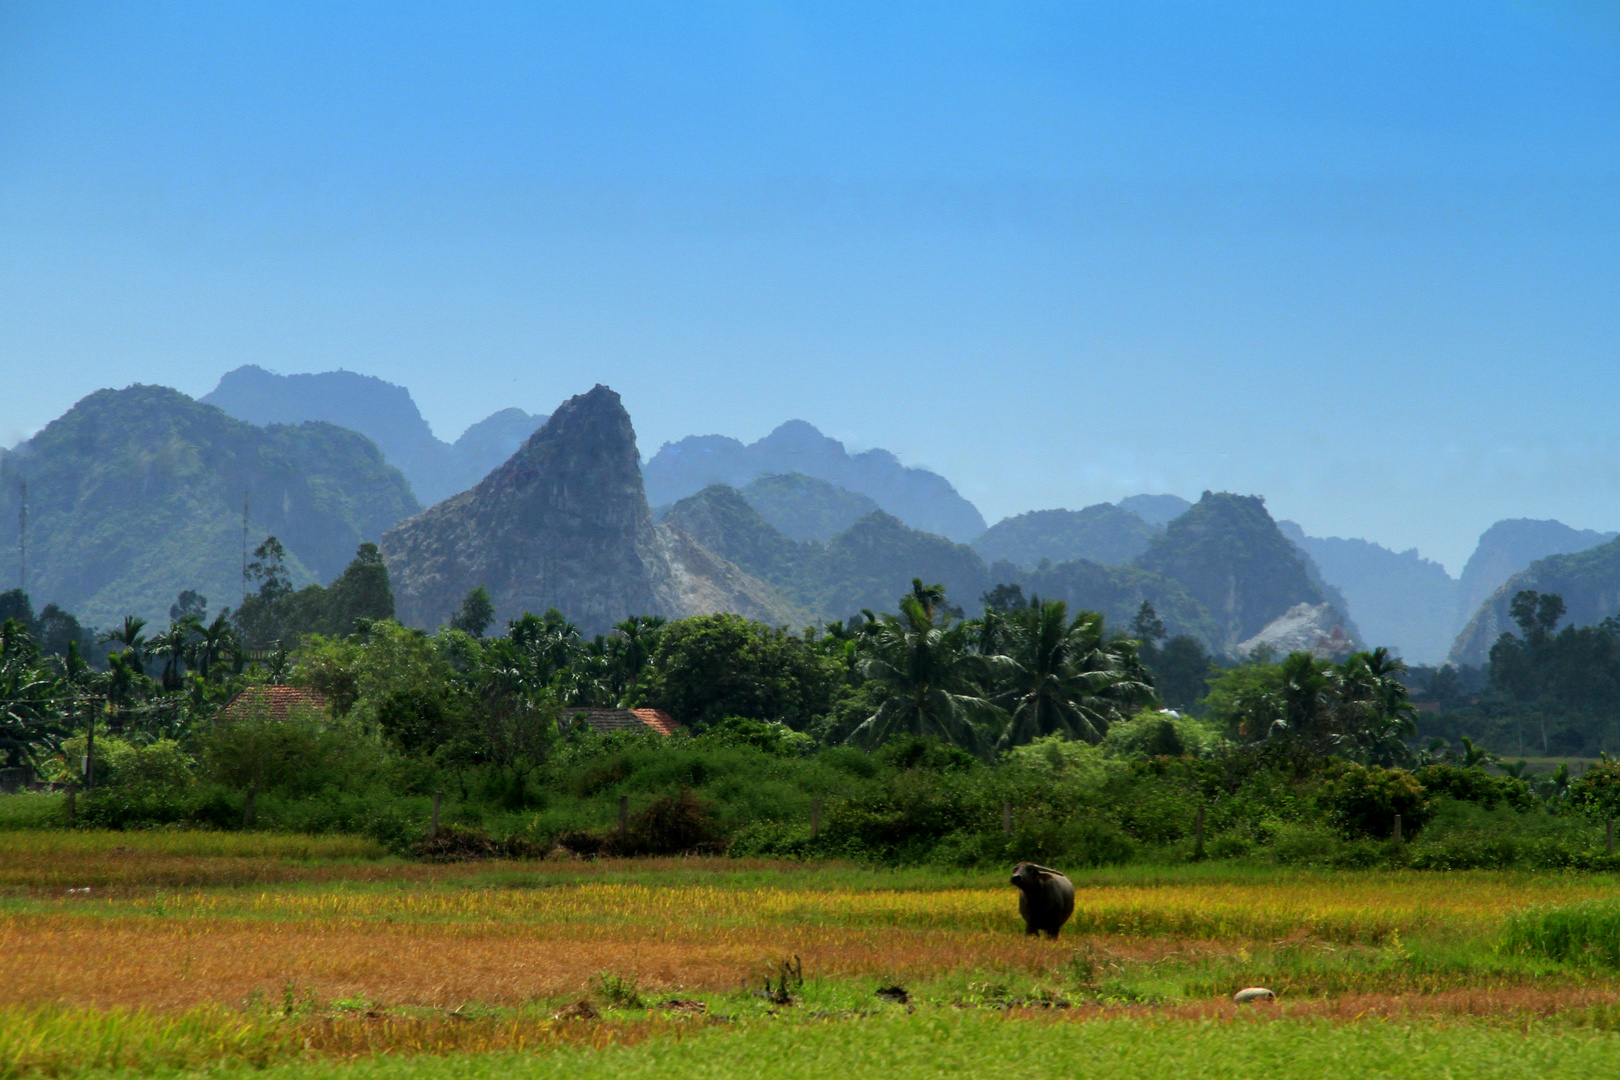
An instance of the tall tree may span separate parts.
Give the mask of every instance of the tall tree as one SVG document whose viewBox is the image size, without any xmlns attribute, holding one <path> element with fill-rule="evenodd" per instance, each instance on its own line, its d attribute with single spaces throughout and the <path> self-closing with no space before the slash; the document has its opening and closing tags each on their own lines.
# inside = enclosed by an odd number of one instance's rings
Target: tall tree
<svg viewBox="0 0 1620 1080">
<path fill-rule="evenodd" d="M 166 693 L 181 689 L 184 661 L 191 651 L 192 639 L 200 629 L 195 616 L 188 616 L 171 624 L 170 628 L 154 637 L 150 654 L 153 659 L 162 660 L 161 684 Z"/>
<path fill-rule="evenodd" d="M 1071 622 L 1064 601 L 1035 601 L 1028 607 L 1014 613 L 1011 662 L 1005 688 L 996 701 L 1011 714 L 1011 723 L 1001 739 L 1003 745 L 1019 745 L 1045 735 L 1057 734 L 1094 743 L 1099 742 L 1111 724 L 1154 700 L 1154 691 L 1135 659 L 1133 642 L 1125 639 L 1107 640 L 1101 614 L 1080 611 Z"/>
<path fill-rule="evenodd" d="M 451 619 L 450 626 L 454 629 L 460 630 L 474 637 L 482 637 L 484 632 L 494 619 L 494 607 L 490 596 L 484 585 L 478 585 L 468 591 L 455 615 Z"/>
<path fill-rule="evenodd" d="M 963 628 L 941 626 L 915 595 L 902 598 L 899 616 L 885 614 L 880 620 L 870 656 L 861 662 L 861 673 L 877 687 L 884 700 L 877 710 L 850 734 L 848 743 L 874 747 L 901 733 L 937 737 L 984 756 L 990 749 L 990 740 L 979 725 L 1000 720 L 1000 710 L 981 695 L 980 679 L 1007 665 L 1005 657 L 985 656 L 968 651 Z"/>
<path fill-rule="evenodd" d="M 192 646 L 192 653 L 190 661 L 200 675 L 206 680 L 217 674 L 216 664 L 236 647 L 235 635 L 230 619 L 230 609 L 226 608 L 207 625 L 197 628 L 197 636 Z"/>
<path fill-rule="evenodd" d="M 123 645 L 127 661 L 138 666 L 143 666 L 146 659 L 147 638 L 143 631 L 147 624 L 145 619 L 126 615 L 122 626 L 103 633 L 99 640 Z"/>
<path fill-rule="evenodd" d="M 1341 735 L 1353 755 L 1366 764 L 1385 766 L 1410 766 L 1417 758 L 1405 741 L 1416 734 L 1416 709 L 1411 702 L 1408 689 L 1400 677 L 1407 670 L 1404 663 L 1380 647 L 1371 651 L 1353 654 L 1340 665 L 1336 673 Z"/>
<path fill-rule="evenodd" d="M 59 721 L 64 690 L 50 671 L 39 663 L 38 651 L 26 627 L 17 619 L 6 619 L 0 626 L 0 758 L 8 768 L 36 768 L 46 754 L 54 753 L 68 733 Z"/>
</svg>

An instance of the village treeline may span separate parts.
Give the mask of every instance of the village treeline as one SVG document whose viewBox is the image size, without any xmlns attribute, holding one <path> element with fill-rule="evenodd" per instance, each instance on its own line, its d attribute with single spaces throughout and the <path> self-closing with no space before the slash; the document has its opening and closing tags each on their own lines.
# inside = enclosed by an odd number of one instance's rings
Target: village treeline
<svg viewBox="0 0 1620 1080">
<path fill-rule="evenodd" d="M 58 610 L 34 613 L 19 592 L 0 596 L 0 745 L 8 786 L 54 789 L 22 798 L 38 824 L 131 828 L 165 825 L 368 832 L 404 852 L 442 850 L 447 836 L 483 853 L 728 851 L 741 854 L 973 865 L 1016 859 L 1083 865 L 1154 859 L 1253 857 L 1346 865 L 1608 865 L 1604 824 L 1620 813 L 1620 766 L 1602 760 L 1578 777 L 1503 764 L 1469 739 L 1420 741 L 1410 672 L 1379 648 L 1333 662 L 1305 653 L 1216 662 L 1193 639 L 1168 637 L 1150 604 L 1125 628 L 1008 585 L 986 592 L 970 617 L 937 586 L 918 580 L 890 611 L 794 630 L 727 615 L 628 619 L 589 637 L 555 609 L 495 625 L 487 591 L 471 589 L 452 619 L 432 635 L 394 622 L 386 567 L 367 544 L 331 586 L 291 589 L 273 537 L 256 550 L 247 572 L 258 588 L 236 608 L 209 616 L 206 599 L 190 590 L 177 598 L 167 629 L 133 620 L 95 635 Z M 1462 708 L 1591 709 L 1590 689 L 1573 675 L 1612 654 L 1613 625 L 1555 631 L 1560 599 L 1527 593 L 1514 604 L 1520 633 L 1503 635 L 1492 654 L 1489 699 Z M 673 736 L 647 728 L 602 734 L 583 719 L 587 709 L 660 708 L 682 725 Z"/>
</svg>

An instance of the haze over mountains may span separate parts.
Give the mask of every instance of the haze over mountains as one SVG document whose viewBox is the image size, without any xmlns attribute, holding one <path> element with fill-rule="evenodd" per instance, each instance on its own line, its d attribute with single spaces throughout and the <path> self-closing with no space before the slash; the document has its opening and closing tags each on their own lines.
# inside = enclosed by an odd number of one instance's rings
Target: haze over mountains
<svg viewBox="0 0 1620 1080">
<path fill-rule="evenodd" d="M 368 438 L 325 422 L 255 427 L 169 388 L 139 385 L 91 394 L 31 439 L 0 455 L 0 559 L 10 584 L 20 580 L 18 532 L 24 481 L 27 485 L 27 589 L 42 601 L 54 602 L 90 624 L 108 626 L 131 614 L 162 622 L 179 591 L 194 588 L 209 597 L 213 609 L 238 602 L 243 594 L 242 565 L 244 499 L 249 511 L 247 546 L 251 548 L 273 533 L 284 543 L 294 584 L 328 583 L 343 571 L 359 544 L 421 508 L 404 479 Z"/>
<path fill-rule="evenodd" d="M 795 473 L 826 480 L 842 489 L 871 497 L 882 509 L 914 527 L 965 543 L 985 531 L 986 524 L 978 509 L 959 494 L 947 480 L 927 470 L 905 466 L 888 450 L 874 449 L 851 455 L 838 440 L 827 437 L 805 421 L 793 420 L 782 424 L 758 442 L 746 445 L 737 439 L 718 435 L 692 436 L 663 446 L 643 469 L 649 500 L 656 506 L 666 506 L 716 483 L 741 489 L 762 476 Z"/>
<path fill-rule="evenodd" d="M 453 445 L 435 438 L 407 389 L 375 377 L 346 371 L 284 375 L 247 364 L 223 375 L 215 389 L 200 399 L 256 426 L 323 421 L 364 434 L 408 480 L 416 497 L 424 505 L 431 505 L 472 486 L 508 458 L 547 419 L 513 408 L 501 410 L 468 428 Z"/>
<path fill-rule="evenodd" d="M 385 532 L 381 547 L 393 584 L 399 618 L 410 625 L 437 627 L 450 619 L 469 590 L 483 585 L 492 599 L 498 625 L 527 613 L 558 607 L 587 634 L 606 634 L 614 623 L 641 614 L 676 618 L 725 610 L 777 625 L 802 615 L 766 586 L 694 544 L 676 529 L 653 523 L 639 472 L 634 430 L 617 394 L 602 386 L 566 401 L 514 455 L 474 487 Z"/>
<path fill-rule="evenodd" d="M 247 366 L 227 373 L 202 403 L 165 388 L 138 386 L 91 395 L 33 438 L 0 456 L 0 572 L 17 581 L 22 480 L 29 481 L 29 589 L 94 623 L 109 624 L 127 613 L 160 620 L 180 588 L 198 588 L 220 606 L 241 594 L 242 495 L 250 502 L 249 544 L 273 532 L 285 542 L 296 582 L 333 579 L 355 550 L 433 502 L 433 510 L 388 535 L 403 615 L 426 626 L 447 616 L 463 580 L 485 575 L 513 608 L 551 596 L 572 616 L 595 626 L 632 600 L 649 605 L 634 614 L 729 608 L 771 621 L 845 618 L 864 608 L 887 609 L 915 576 L 946 584 L 953 602 L 974 610 L 980 593 L 1002 583 L 1105 612 L 1113 626 L 1126 626 L 1143 600 L 1152 604 L 1169 629 L 1231 654 L 1262 642 L 1342 650 L 1350 642 L 1390 645 L 1412 663 L 1481 663 L 1507 622 L 1506 605 L 1518 587 L 1563 592 L 1574 622 L 1594 622 L 1620 611 L 1620 557 L 1609 533 L 1573 529 L 1556 521 L 1508 520 L 1489 528 L 1458 579 L 1414 550 L 1397 552 L 1367 540 L 1311 536 L 1292 521 L 1273 522 L 1260 499 L 1208 492 L 1196 505 L 1174 494 L 1144 494 L 1074 510 L 1047 508 L 1009 517 L 990 527 L 946 479 L 878 449 L 853 454 L 803 421 L 789 421 L 752 445 L 722 436 L 696 436 L 670 443 L 641 465 L 628 418 L 606 387 L 570 401 L 598 421 L 559 424 L 517 408 L 498 411 L 449 444 L 434 437 L 406 389 L 353 371 L 284 376 Z M 560 583 L 598 578 L 598 554 L 630 574 L 595 601 Z M 569 503 L 581 483 L 596 491 L 583 503 Z"/>
</svg>

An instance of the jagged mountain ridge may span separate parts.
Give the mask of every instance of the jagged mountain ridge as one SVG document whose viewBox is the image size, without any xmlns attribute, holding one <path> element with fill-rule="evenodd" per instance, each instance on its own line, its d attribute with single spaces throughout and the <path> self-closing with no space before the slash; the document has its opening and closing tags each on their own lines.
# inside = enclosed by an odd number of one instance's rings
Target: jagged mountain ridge
<svg viewBox="0 0 1620 1080">
<path fill-rule="evenodd" d="M 867 515 L 882 509 L 869 497 L 801 473 L 761 476 L 740 491 L 741 496 L 768 521 L 792 539 L 827 541 Z"/>
<path fill-rule="evenodd" d="M 453 445 L 435 437 L 407 388 L 367 375 L 342 370 L 282 375 L 249 364 L 223 374 L 216 388 L 201 399 L 246 422 L 261 425 L 323 420 L 358 432 L 375 442 L 389 462 L 403 471 L 419 501 L 428 506 L 471 486 L 508 458 L 546 419 L 515 408 L 504 409 L 469 427 Z"/>
<path fill-rule="evenodd" d="M 1329 598 L 1313 579 L 1307 558 L 1278 528 L 1259 497 L 1205 491 L 1199 502 L 1170 522 L 1135 563 L 1140 567 L 1178 581 L 1213 619 L 1221 650 L 1227 651 L 1264 630 L 1266 626 L 1298 604 L 1318 605 Z"/>
<path fill-rule="evenodd" d="M 1195 505 L 1182 497 L 1171 494 L 1140 494 L 1118 500 L 1115 505 L 1136 515 L 1152 526 L 1163 527 Z"/>
<path fill-rule="evenodd" d="M 1423 558 L 1415 548 L 1400 553 L 1366 540 L 1307 536 L 1295 522 L 1279 521 L 1278 526 L 1313 559 L 1323 578 L 1343 594 L 1357 626 L 1370 644 L 1390 647 L 1410 664 L 1437 664 L 1443 660 L 1456 633 L 1458 584 L 1439 563 Z"/>
<path fill-rule="evenodd" d="M 1513 595 L 1522 590 L 1559 594 L 1567 607 L 1563 624 L 1581 626 L 1595 624 L 1611 616 L 1620 615 L 1620 538 L 1581 551 L 1544 557 L 1508 579 L 1491 594 L 1460 633 L 1447 659 L 1454 664 L 1483 665 L 1489 661 L 1490 650 L 1503 632 L 1518 632 L 1509 612 Z"/>
<path fill-rule="evenodd" d="M 178 592 L 193 588 L 208 596 L 213 610 L 237 602 L 242 595 L 243 495 L 250 505 L 249 546 L 273 533 L 284 543 L 295 584 L 330 581 L 343 571 L 361 542 L 377 539 L 388 526 L 420 509 L 404 478 L 364 436 L 324 422 L 257 427 L 166 387 L 138 385 L 90 394 L 28 441 L 0 456 L 0 567 L 15 582 L 20 483 L 28 482 L 28 589 L 39 605 L 53 601 L 90 624 L 109 625 L 130 613 L 163 624 Z"/>
<path fill-rule="evenodd" d="M 679 528 L 702 544 L 775 586 L 802 607 L 822 619 L 845 619 L 864 609 L 891 610 L 915 578 L 945 584 L 950 601 L 969 607 L 989 585 L 989 573 L 973 549 L 940 536 L 915 530 L 882 510 L 868 513 L 825 543 L 795 540 L 776 528 L 733 487 L 715 484 L 675 504 L 662 521 Z"/>
<path fill-rule="evenodd" d="M 795 623 L 804 614 L 768 585 L 700 544 L 673 525 L 654 525 L 645 495 L 633 427 L 617 393 L 601 385 L 564 403 L 513 456 L 470 489 L 385 532 L 381 547 L 393 582 L 399 618 L 410 625 L 433 629 L 450 619 L 469 590 L 482 584 L 489 592 L 498 622 L 556 606 L 588 634 L 608 632 L 613 623 L 641 613 L 675 618 L 726 610 L 774 624 Z"/>
<path fill-rule="evenodd" d="M 1031 572 L 1004 560 L 989 568 L 975 549 L 909 528 L 890 514 L 871 513 L 825 544 L 793 540 L 772 525 L 733 488 L 716 484 L 676 503 L 662 519 L 776 587 L 821 618 L 845 618 L 861 609 L 890 610 L 915 577 L 945 584 L 949 600 L 971 611 L 982 592 L 995 584 L 1018 584 L 1030 595 L 1063 600 L 1072 608 L 1102 611 L 1112 627 L 1126 628 L 1144 600 L 1152 604 L 1170 633 L 1194 636 L 1213 648 L 1229 650 L 1236 638 L 1192 591 L 1204 576 L 1219 572 L 1241 582 L 1242 614 L 1259 621 L 1258 631 L 1300 603 L 1323 604 L 1325 595 L 1309 580 L 1306 557 L 1281 536 L 1257 499 L 1207 495 L 1204 512 L 1193 516 L 1197 534 L 1161 554 L 1193 579 L 1191 583 L 1139 564 L 1110 566 L 1084 559 L 1050 564 Z M 1273 596 L 1264 592 L 1279 568 L 1295 587 Z M 1259 550 L 1263 555 L 1246 563 L 1233 555 Z"/>
<path fill-rule="evenodd" d="M 1134 513 L 1115 504 L 1101 503 L 1076 511 L 1061 509 L 1032 511 L 1002 520 L 972 541 L 972 546 L 990 563 L 1005 561 L 1031 571 L 1044 561 L 1059 563 L 1082 559 L 1107 565 L 1127 564 L 1145 552 L 1158 530 Z"/>
<path fill-rule="evenodd" d="M 1459 577 L 1459 593 L 1456 626 L 1459 630 L 1508 579 L 1544 558 L 1587 550 L 1615 538 L 1618 533 L 1574 528 L 1555 520 L 1505 519 L 1495 523 L 1484 532 Z"/>
<path fill-rule="evenodd" d="M 965 543 L 986 531 L 983 516 L 944 478 L 928 470 L 904 466 L 891 452 L 879 448 L 851 455 L 839 441 L 826 436 L 805 421 L 794 420 L 783 424 L 752 445 L 720 435 L 692 436 L 663 446 L 644 468 L 648 498 L 655 505 L 671 504 L 717 483 L 742 490 L 762 476 L 799 473 L 835 484 L 846 490 L 870 497 L 879 507 L 914 528 Z"/>
</svg>

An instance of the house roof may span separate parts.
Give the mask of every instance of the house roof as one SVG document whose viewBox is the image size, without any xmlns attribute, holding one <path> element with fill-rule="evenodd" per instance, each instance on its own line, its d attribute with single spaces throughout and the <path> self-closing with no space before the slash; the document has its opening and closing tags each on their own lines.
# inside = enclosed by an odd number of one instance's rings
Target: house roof
<svg viewBox="0 0 1620 1080">
<path fill-rule="evenodd" d="M 651 729 L 665 736 L 674 734 L 682 727 L 670 714 L 662 710 L 646 708 L 636 709 L 602 708 L 575 708 L 564 710 L 564 717 L 579 717 L 595 731 L 604 734 L 616 731 Z"/>
<path fill-rule="evenodd" d="M 305 688 L 281 685 L 248 686 L 231 698 L 220 711 L 220 719 L 237 719 L 263 712 L 275 721 L 286 721 L 294 710 L 322 713 L 326 711 L 327 701 L 319 692 Z"/>
</svg>

